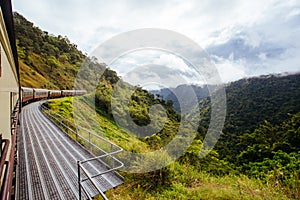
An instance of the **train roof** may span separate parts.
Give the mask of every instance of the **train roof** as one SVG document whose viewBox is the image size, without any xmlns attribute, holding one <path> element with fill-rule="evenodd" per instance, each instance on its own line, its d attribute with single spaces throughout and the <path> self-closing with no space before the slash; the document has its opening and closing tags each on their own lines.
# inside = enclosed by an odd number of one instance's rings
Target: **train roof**
<svg viewBox="0 0 300 200">
<path fill-rule="evenodd" d="M 14 59 L 15 64 L 18 78 L 19 86 L 20 84 L 19 72 L 18 57 L 16 45 L 16 41 L 14 27 L 13 15 L 12 8 L 11 0 L 1 0 L 0 3 L 0 5 L 2 12 L 6 28 L 6 32 L 7 32 L 11 48 Z"/>
<path fill-rule="evenodd" d="M 50 91 L 47 89 L 37 88 L 33 88 L 33 90 L 38 91 Z"/>
<path fill-rule="evenodd" d="M 33 90 L 33 88 L 23 87 L 20 88 L 23 90 Z"/>
<path fill-rule="evenodd" d="M 88 92 L 85 90 L 78 90 L 72 89 L 74 90 L 61 90 L 64 91 L 77 91 Z"/>
<path fill-rule="evenodd" d="M 66 92 L 71 92 L 72 91 L 72 92 L 76 90 L 61 90 L 61 91 Z"/>
</svg>

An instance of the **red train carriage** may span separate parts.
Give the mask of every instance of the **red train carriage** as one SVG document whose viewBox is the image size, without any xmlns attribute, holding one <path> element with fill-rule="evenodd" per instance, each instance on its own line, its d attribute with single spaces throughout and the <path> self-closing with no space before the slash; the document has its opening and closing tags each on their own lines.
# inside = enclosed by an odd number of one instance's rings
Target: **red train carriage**
<svg viewBox="0 0 300 200">
<path fill-rule="evenodd" d="M 44 89 L 37 89 L 35 88 L 33 89 L 34 93 L 34 97 L 33 95 L 34 100 L 38 100 L 46 98 L 48 98 L 48 90 Z"/>
<path fill-rule="evenodd" d="M 63 97 L 70 96 L 74 96 L 75 94 L 75 90 L 62 90 L 61 93 L 62 98 Z"/>
<path fill-rule="evenodd" d="M 51 98 L 57 98 L 61 97 L 61 90 L 49 90 L 48 93 L 48 97 Z"/>
<path fill-rule="evenodd" d="M 21 87 L 21 91 L 22 103 L 25 104 L 30 102 L 47 98 L 55 98 L 71 96 L 78 96 L 86 94 L 88 92 L 85 90 L 52 90 L 33 88 Z"/>
<path fill-rule="evenodd" d="M 33 89 L 31 88 L 21 87 L 21 91 L 22 103 L 26 103 L 32 101 L 34 99 L 33 96 Z"/>
</svg>

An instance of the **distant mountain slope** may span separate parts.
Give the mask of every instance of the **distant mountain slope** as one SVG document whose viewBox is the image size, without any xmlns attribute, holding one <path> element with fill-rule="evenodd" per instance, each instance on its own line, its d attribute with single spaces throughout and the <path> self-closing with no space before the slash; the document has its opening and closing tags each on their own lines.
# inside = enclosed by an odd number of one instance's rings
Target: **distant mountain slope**
<svg viewBox="0 0 300 200">
<path fill-rule="evenodd" d="M 255 78 L 244 79 L 230 84 L 226 89 L 227 97 L 227 105 L 228 113 L 227 118 L 228 122 L 237 126 L 237 131 L 243 132 L 247 130 L 252 131 L 256 128 L 258 123 L 260 123 L 264 120 L 267 120 L 274 124 L 278 124 L 287 119 L 288 117 L 288 113 L 294 114 L 300 111 L 300 74 L 293 74 L 295 75 L 280 76 L 272 75 Z"/>
<path fill-rule="evenodd" d="M 169 100 L 173 101 L 173 105 L 176 111 L 179 113 L 185 114 L 192 110 L 195 106 L 198 103 L 203 99 L 207 97 L 208 97 L 209 93 L 213 91 L 215 87 L 216 86 L 206 86 L 208 85 L 203 86 L 189 85 L 183 84 L 185 85 L 180 85 L 175 88 L 166 88 L 159 90 L 151 91 L 151 93 L 155 94 L 159 94 L 160 97 L 167 101 Z"/>
<path fill-rule="evenodd" d="M 236 156 L 245 146 L 240 139 L 241 136 L 247 133 L 251 133 L 261 124 L 266 120 L 275 125 L 279 125 L 290 117 L 288 114 L 295 114 L 300 112 L 300 74 L 295 74 L 294 75 L 278 76 L 274 75 L 264 76 L 253 78 L 243 79 L 232 83 L 226 87 L 227 101 L 227 114 L 224 128 L 223 129 L 223 133 L 216 147 L 218 151 L 223 158 L 227 157 L 230 160 L 234 161 Z M 200 102 L 201 106 L 209 106 L 208 100 Z M 209 108 L 203 110 L 208 110 L 208 112 L 204 113 L 205 118 L 209 119 Z"/>
</svg>

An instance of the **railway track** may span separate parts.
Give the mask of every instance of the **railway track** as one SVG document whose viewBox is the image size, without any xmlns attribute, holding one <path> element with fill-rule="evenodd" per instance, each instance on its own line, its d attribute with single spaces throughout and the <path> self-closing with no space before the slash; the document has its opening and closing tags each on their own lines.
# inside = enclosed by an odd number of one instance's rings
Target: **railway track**
<svg viewBox="0 0 300 200">
<path fill-rule="evenodd" d="M 18 160 L 17 195 L 17 199 L 69 199 L 78 199 L 78 190 L 77 161 L 94 157 L 89 152 L 76 142 L 67 136 L 55 125 L 46 117 L 42 114 L 38 107 L 39 103 L 33 103 L 23 108 L 21 115 L 21 121 L 18 142 Z M 123 183 L 123 179 L 116 172 L 109 172 L 93 179 L 99 188 L 104 192 Z M 85 164 L 85 167 L 90 175 L 104 172 L 107 168 L 104 164 L 98 161 Z M 90 196 L 94 196 L 98 194 L 97 190 L 89 181 L 85 181 L 83 185 L 88 192 Z M 86 198 L 85 194 L 82 198 Z"/>
</svg>

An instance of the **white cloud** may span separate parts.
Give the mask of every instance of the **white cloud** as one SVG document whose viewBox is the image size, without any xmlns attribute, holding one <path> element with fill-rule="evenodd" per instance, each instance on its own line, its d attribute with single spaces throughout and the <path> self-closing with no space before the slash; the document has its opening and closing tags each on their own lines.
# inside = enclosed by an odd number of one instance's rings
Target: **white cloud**
<svg viewBox="0 0 300 200">
<path fill-rule="evenodd" d="M 214 63 L 216 67 L 223 82 L 229 82 L 233 80 L 236 80 L 247 77 L 247 72 L 246 63 L 245 61 L 240 59 L 240 60 L 225 59 L 217 56 L 213 56 Z"/>
<path fill-rule="evenodd" d="M 147 86 L 152 89 L 164 86 L 176 88 L 178 85 L 191 83 L 200 84 L 204 84 L 205 82 L 201 76 L 190 66 L 185 63 L 182 58 L 174 55 L 167 52 L 156 50 L 141 50 L 139 51 L 135 51 L 120 57 L 113 62 L 110 67 L 118 72 L 118 74 L 122 76 L 124 80 L 134 85 Z"/>
<path fill-rule="evenodd" d="M 53 1 L 41 0 L 37 1 L 31 0 L 26 1 L 18 0 L 14 0 L 14 8 L 23 14 L 38 25 L 53 33 L 67 35 L 82 48 L 84 46 L 94 46 L 92 41 L 102 42 L 110 36 L 126 31 L 134 29 L 151 27 L 168 29 L 180 32 L 197 41 L 202 45 L 208 38 L 209 34 L 217 30 L 238 24 L 248 23 L 256 20 L 271 2 L 267 0 L 265 1 L 225 1 L 207 0 L 199 1 L 195 0 L 185 1 L 171 0 L 144 2 L 146 1 L 126 0 L 128 1 L 117 0 L 108 2 L 103 0 L 68 0 L 64 1 L 52 0 Z M 83 49 L 89 51 L 92 49 Z M 91 44 L 84 44 L 88 42 Z M 113 33 L 110 32 L 114 29 Z"/>
<path fill-rule="evenodd" d="M 211 54 L 221 58 L 223 63 L 226 63 L 227 67 L 222 65 L 222 68 L 226 68 L 236 74 L 236 77 L 241 77 L 242 75 L 251 76 L 257 76 L 263 74 L 290 72 L 295 72 L 300 71 L 300 41 L 300 14 L 299 10 L 300 6 L 300 1 L 273 1 L 261 16 L 254 23 L 242 24 L 238 26 L 228 27 L 213 36 L 210 44 L 208 50 Z M 223 71 L 228 80 L 235 77 Z M 232 60 L 231 52 L 234 52 L 234 59 Z M 239 66 L 242 60 L 243 65 Z"/>
<path fill-rule="evenodd" d="M 264 0 L 244 1 L 234 0 L 230 1 L 224 0 L 191 0 L 187 1 L 169 0 L 140 1 L 136 0 L 116 0 L 112 1 L 96 0 L 67 0 L 63 1 L 55 0 L 26 0 L 13 0 L 14 9 L 43 29 L 55 34 L 65 35 L 83 51 L 90 52 L 100 44 L 111 37 L 126 31 L 142 28 L 159 28 L 172 30 L 187 36 L 203 47 L 209 49 L 214 47 L 218 61 L 217 65 L 224 81 L 234 80 L 240 77 L 254 75 L 262 73 L 273 73 L 281 71 L 296 71 L 299 67 L 300 39 L 300 2 L 296 0 Z M 170 65 L 179 72 L 194 73 L 186 67 L 184 62 L 177 57 L 166 55 L 158 56 L 153 54 L 151 63 Z M 149 54 L 146 60 L 141 54 L 133 57 L 120 58 L 119 62 L 124 61 L 121 65 L 114 65 L 115 69 L 123 74 L 127 72 L 127 67 L 146 65 L 149 60 Z M 238 38 L 243 44 L 234 44 L 228 42 L 237 41 Z M 221 55 L 220 45 L 224 45 L 222 51 L 225 56 Z M 190 76 L 190 81 L 198 81 Z M 226 49 L 231 48 L 226 56 Z M 219 49 L 219 54 L 216 53 Z"/>
<path fill-rule="evenodd" d="M 153 63 L 158 65 L 167 66 L 173 69 L 174 70 L 187 74 L 188 74 L 191 76 L 192 76 L 197 73 L 196 72 L 196 71 L 191 68 L 180 58 L 174 55 L 170 54 L 163 54 L 158 57 L 160 58 L 155 59 L 153 62 Z"/>
<path fill-rule="evenodd" d="M 267 59 L 267 57 L 266 53 L 262 52 L 263 53 L 259 53 L 258 57 L 263 61 Z"/>
</svg>

